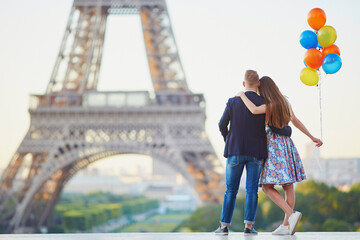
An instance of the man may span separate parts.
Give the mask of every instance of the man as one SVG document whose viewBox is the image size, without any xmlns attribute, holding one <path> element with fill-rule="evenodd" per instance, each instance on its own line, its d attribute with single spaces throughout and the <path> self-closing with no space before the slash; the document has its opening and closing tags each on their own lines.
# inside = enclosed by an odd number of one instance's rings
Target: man
<svg viewBox="0 0 360 240">
<path fill-rule="evenodd" d="M 253 226 L 256 214 L 258 201 L 258 186 L 260 175 L 264 161 L 267 157 L 267 146 L 265 128 L 265 114 L 253 115 L 245 106 L 240 97 L 233 97 L 228 100 L 227 105 L 219 124 L 219 128 L 225 141 L 225 146 L 224 155 L 227 159 L 226 168 L 226 186 L 219 228 L 214 232 L 217 234 L 228 234 L 234 209 L 240 181 L 244 167 L 246 167 L 247 176 L 246 179 L 246 189 L 245 212 L 244 221 L 245 225 L 244 234 L 258 234 Z M 245 74 L 245 81 L 243 82 L 246 96 L 257 106 L 264 104 L 264 99 L 257 94 L 257 90 L 259 85 L 259 77 L 256 71 L 251 70 L 247 70 Z M 284 135 L 291 135 L 291 127 L 282 129 L 278 129 L 278 133 Z M 228 129 L 229 121 L 231 127 Z"/>
</svg>

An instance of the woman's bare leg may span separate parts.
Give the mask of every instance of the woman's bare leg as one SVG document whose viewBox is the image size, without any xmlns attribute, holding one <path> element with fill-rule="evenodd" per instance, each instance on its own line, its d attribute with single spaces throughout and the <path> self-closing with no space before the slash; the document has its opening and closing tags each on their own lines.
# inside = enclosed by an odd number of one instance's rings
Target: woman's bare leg
<svg viewBox="0 0 360 240">
<path fill-rule="evenodd" d="M 283 224 L 285 225 L 289 225 L 288 219 L 290 216 L 294 211 L 293 210 L 285 200 L 281 194 L 275 189 L 273 184 L 263 184 L 262 187 L 263 190 L 266 195 L 276 204 L 283 210 L 285 214 L 285 218 Z"/>
<path fill-rule="evenodd" d="M 284 190 L 285 194 L 285 200 L 291 209 L 294 209 L 295 203 L 295 199 L 294 184 L 289 184 L 291 185 L 284 185 L 282 186 Z M 286 219 L 286 215 L 285 215 L 283 224 L 286 225 L 288 224 L 288 219 Z"/>
</svg>

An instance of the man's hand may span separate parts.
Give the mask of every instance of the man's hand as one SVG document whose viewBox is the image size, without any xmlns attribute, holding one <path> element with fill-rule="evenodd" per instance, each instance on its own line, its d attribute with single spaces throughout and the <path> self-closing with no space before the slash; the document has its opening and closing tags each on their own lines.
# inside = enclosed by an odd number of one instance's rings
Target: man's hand
<svg viewBox="0 0 360 240">
<path fill-rule="evenodd" d="M 244 94 L 244 91 L 241 91 L 239 92 L 234 96 L 239 97 L 243 96 L 241 95 Z"/>
<path fill-rule="evenodd" d="M 323 144 L 322 140 L 321 140 L 317 138 L 313 138 L 312 140 L 315 144 L 316 142 L 316 147 L 319 147 L 323 145 Z"/>
</svg>

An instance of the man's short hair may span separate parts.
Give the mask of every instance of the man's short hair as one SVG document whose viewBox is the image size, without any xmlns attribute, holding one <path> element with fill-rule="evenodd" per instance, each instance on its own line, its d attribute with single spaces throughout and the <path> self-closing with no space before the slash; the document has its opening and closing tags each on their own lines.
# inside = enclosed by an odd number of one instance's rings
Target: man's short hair
<svg viewBox="0 0 360 240">
<path fill-rule="evenodd" d="M 252 70 L 247 70 L 245 73 L 245 81 L 249 86 L 253 86 L 257 85 L 258 81 L 259 81 L 259 77 L 256 71 Z"/>
</svg>

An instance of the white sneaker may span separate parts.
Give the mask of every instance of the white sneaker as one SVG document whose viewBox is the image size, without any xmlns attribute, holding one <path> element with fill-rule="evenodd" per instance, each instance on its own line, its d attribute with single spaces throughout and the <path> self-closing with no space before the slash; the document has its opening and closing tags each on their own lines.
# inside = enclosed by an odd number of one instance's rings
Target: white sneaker
<svg viewBox="0 0 360 240">
<path fill-rule="evenodd" d="M 277 229 L 272 232 L 272 235 L 290 235 L 290 227 L 289 225 L 285 226 L 286 225 L 281 224 Z"/>
<path fill-rule="evenodd" d="M 290 229 L 291 235 L 294 235 L 298 226 L 299 223 L 302 216 L 302 214 L 300 212 L 296 211 L 296 212 L 290 215 L 289 219 Z"/>
</svg>

